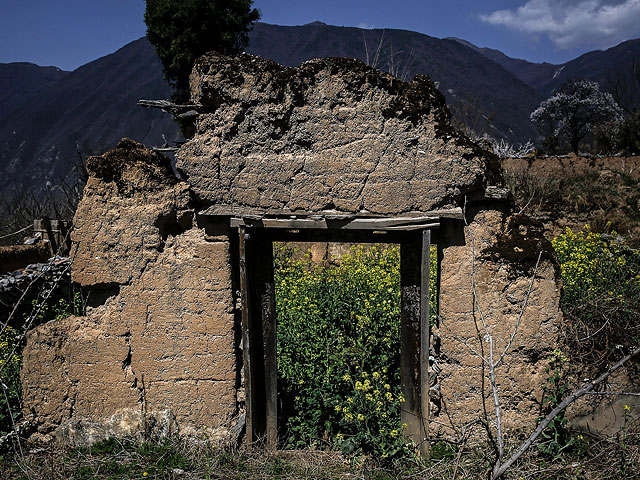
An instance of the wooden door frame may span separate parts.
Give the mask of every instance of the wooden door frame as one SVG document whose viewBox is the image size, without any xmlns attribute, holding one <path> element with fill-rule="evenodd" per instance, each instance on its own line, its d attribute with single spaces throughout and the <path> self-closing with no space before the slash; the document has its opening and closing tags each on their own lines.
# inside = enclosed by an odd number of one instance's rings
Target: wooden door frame
<svg viewBox="0 0 640 480">
<path fill-rule="evenodd" d="M 231 218 L 231 227 L 238 231 L 242 340 L 243 344 L 244 380 L 246 403 L 246 441 L 248 445 L 276 449 L 278 440 L 276 324 L 275 289 L 273 266 L 273 241 L 311 242 L 392 243 L 400 245 L 401 295 L 401 386 L 405 400 L 401 412 L 402 423 L 406 424 L 405 433 L 422 455 L 429 455 L 429 397 L 430 379 L 429 374 L 430 330 L 430 245 L 438 242 L 438 223 L 421 224 L 419 228 L 377 230 L 378 224 L 362 224 L 363 228 L 345 229 L 318 228 L 317 218 L 308 223 L 300 222 L 307 219 L 290 219 L 280 224 L 253 218 Z"/>
</svg>

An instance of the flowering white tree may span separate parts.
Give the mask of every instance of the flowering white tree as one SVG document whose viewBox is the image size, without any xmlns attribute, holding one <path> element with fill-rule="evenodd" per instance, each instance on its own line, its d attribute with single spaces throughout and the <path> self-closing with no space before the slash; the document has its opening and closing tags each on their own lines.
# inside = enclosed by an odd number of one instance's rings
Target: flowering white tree
<svg viewBox="0 0 640 480">
<path fill-rule="evenodd" d="M 599 85 L 595 82 L 584 80 L 578 80 L 565 83 L 554 90 L 552 96 L 542 102 L 537 109 L 532 112 L 530 116 L 532 122 L 542 125 L 550 126 L 553 130 L 553 134 L 559 138 L 565 138 L 570 145 L 573 152 L 578 153 L 578 146 L 581 140 L 596 126 L 605 122 L 618 121 L 622 119 L 622 110 L 615 101 L 611 94 L 600 91 Z"/>
</svg>

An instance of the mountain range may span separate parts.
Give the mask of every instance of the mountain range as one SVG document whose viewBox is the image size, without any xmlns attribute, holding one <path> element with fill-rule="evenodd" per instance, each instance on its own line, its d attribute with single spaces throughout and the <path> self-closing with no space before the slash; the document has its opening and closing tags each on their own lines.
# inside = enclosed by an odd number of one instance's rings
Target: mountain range
<svg viewBox="0 0 640 480">
<path fill-rule="evenodd" d="M 4 193 L 42 188 L 72 176 L 80 157 L 101 153 L 125 136 L 149 145 L 159 145 L 179 140 L 178 130 L 170 116 L 162 112 L 138 107 L 137 100 L 169 98 L 171 91 L 163 77 L 161 64 L 151 44 L 143 37 L 106 56 L 82 66 L 72 72 L 25 63 L 0 64 L 0 187 Z M 640 64 L 640 39 L 630 40 L 608 50 L 590 52 L 563 64 L 535 63 L 512 58 L 497 50 L 478 47 L 462 39 L 452 38 L 441 39 L 411 31 L 329 26 L 318 21 L 302 26 L 281 26 L 259 23 L 254 25 L 246 51 L 292 67 L 314 57 L 353 57 L 407 80 L 418 74 L 427 74 L 439 86 L 457 120 L 478 132 L 519 144 L 538 135 L 529 120 L 529 113 L 560 84 L 570 79 L 585 78 L 605 84 L 614 72 L 624 70 L 633 62 Z"/>
</svg>

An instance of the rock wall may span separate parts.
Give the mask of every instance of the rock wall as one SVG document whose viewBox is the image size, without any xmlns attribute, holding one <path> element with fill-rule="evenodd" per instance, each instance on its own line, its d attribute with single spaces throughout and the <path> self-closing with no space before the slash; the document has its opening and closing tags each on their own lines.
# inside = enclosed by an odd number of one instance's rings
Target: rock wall
<svg viewBox="0 0 640 480">
<path fill-rule="evenodd" d="M 205 426 L 216 435 L 224 435 L 236 411 L 236 364 L 233 304 L 229 258 L 229 243 L 226 236 L 209 236 L 194 224 L 188 185 L 174 178 L 166 158 L 128 140 L 122 140 L 115 149 L 100 157 L 92 157 L 88 163 L 90 178 L 75 218 L 73 280 L 90 291 L 87 317 L 74 317 L 40 326 L 29 333 L 22 372 L 25 411 L 36 415 L 40 436 L 54 434 L 71 443 L 90 442 L 110 434 L 125 434 L 141 430 L 163 418 L 159 425 L 175 424 L 180 432 L 202 431 Z"/>
<path fill-rule="evenodd" d="M 0 325 L 8 325 L 18 329 L 22 327 L 26 319 L 35 314 L 34 309 L 34 302 L 39 304 L 45 296 L 54 299 L 63 299 L 68 300 L 70 296 L 70 261 L 68 257 L 54 256 L 45 263 L 35 263 L 23 265 L 21 269 L 0 276 Z M 49 248 L 45 245 L 47 253 Z"/>
</svg>

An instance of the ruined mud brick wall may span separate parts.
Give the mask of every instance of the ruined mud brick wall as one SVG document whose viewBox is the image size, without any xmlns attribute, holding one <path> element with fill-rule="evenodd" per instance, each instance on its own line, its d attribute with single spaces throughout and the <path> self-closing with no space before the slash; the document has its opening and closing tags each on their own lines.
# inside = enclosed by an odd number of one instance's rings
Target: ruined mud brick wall
<svg viewBox="0 0 640 480">
<path fill-rule="evenodd" d="M 177 152 L 177 167 L 185 181 L 175 180 L 166 161 L 128 140 L 113 151 L 89 161 L 90 179 L 76 217 L 74 280 L 96 292 L 87 316 L 43 325 L 29 334 L 23 370 L 25 410 L 35 413 L 42 435 L 56 431 L 61 439 L 73 442 L 100 431 L 119 432 L 139 428 L 143 414 L 153 414 L 168 425 L 170 416 L 184 433 L 206 426 L 226 432 L 242 409 L 238 321 L 234 319 L 234 248 L 231 241 L 238 233 L 219 212 L 248 209 L 283 214 L 326 212 L 391 215 L 467 207 L 468 227 L 460 221 L 444 221 L 440 240 L 442 247 L 440 350 L 434 352 L 441 369 L 433 389 L 432 423 L 436 434 L 453 435 L 456 427 L 479 418 L 488 383 L 478 360 L 463 347 L 479 342 L 473 318 L 472 259 L 484 314 L 500 343 L 511 329 L 529 280 L 531 251 L 522 248 L 545 249 L 540 231 L 509 218 L 510 203 L 493 198 L 500 179 L 497 160 L 450 127 L 450 117 L 444 99 L 429 79 L 420 75 L 408 84 L 351 59 L 311 60 L 295 70 L 249 55 L 226 57 L 207 55 L 197 60 L 191 78 L 192 100 L 198 111 L 195 135 Z M 505 359 L 499 386 L 504 397 L 507 421 L 512 427 L 536 422 L 532 407 L 541 397 L 540 361 L 556 346 L 559 294 L 553 261 L 544 255 L 537 271 L 529 304 L 513 346 L 518 353 Z M 514 234 L 527 238 L 522 243 L 508 241 Z"/>
<path fill-rule="evenodd" d="M 559 273 L 551 244 L 544 238 L 542 225 L 520 215 L 505 216 L 499 211 L 475 208 L 468 210 L 469 224 L 462 233 L 445 229 L 443 236 L 453 244 L 444 248 L 441 266 L 440 319 L 437 331 L 442 345 L 438 360 L 441 399 L 436 401 L 431 427 L 434 436 L 445 435 L 460 436 L 464 426 L 484 417 L 485 404 L 490 423 L 495 419 L 492 394 L 487 369 L 480 356 L 489 359 L 490 344 L 486 336 L 485 323 L 491 336 L 494 347 L 494 361 L 498 359 L 515 334 L 509 351 L 496 371 L 504 427 L 508 430 L 530 432 L 535 428 L 540 412 L 543 386 L 548 375 L 545 371 L 548 356 L 558 344 L 558 331 L 562 318 L 559 306 L 560 290 Z M 520 317 L 525 300 L 526 308 Z"/>
<path fill-rule="evenodd" d="M 227 237 L 211 237 L 192 225 L 193 213 L 188 185 L 175 179 L 167 159 L 131 141 L 123 140 L 115 149 L 101 157 L 91 157 L 87 166 L 90 178 L 75 218 L 72 280 L 89 290 L 89 307 L 86 316 L 50 322 L 30 332 L 24 353 L 23 382 L 25 411 L 35 414 L 42 436 L 54 432 L 61 439 L 70 443 L 90 442 L 108 435 L 134 433 L 141 429 L 147 417 L 163 422 L 162 428 L 178 428 L 183 432 L 215 429 L 230 423 L 235 410 L 236 379 L 229 251 Z"/>
<path fill-rule="evenodd" d="M 506 426 L 512 429 L 533 427 L 539 414 L 546 356 L 557 346 L 557 330 L 560 319 L 558 274 L 549 242 L 545 242 L 540 225 L 509 215 L 509 204 L 490 201 L 485 188 L 500 183 L 493 158 L 451 129 L 449 113 L 442 97 L 428 78 L 420 77 L 407 84 L 352 60 L 312 60 L 293 70 L 248 55 L 230 59 L 212 56 L 200 58 L 192 74 L 192 100 L 207 112 L 199 116 L 197 134 L 178 152 L 178 166 L 202 202 L 285 211 L 315 212 L 329 209 L 357 213 L 395 214 L 461 206 L 470 201 L 469 226 L 449 224 L 442 232 L 443 251 L 440 300 L 442 324 L 438 331 L 442 340 L 438 366 L 442 369 L 433 395 L 432 434 L 451 435 L 464 424 L 483 417 L 482 396 L 490 395 L 486 373 L 467 345 L 479 350 L 473 303 L 471 264 L 474 259 L 479 300 L 498 351 L 502 351 L 512 332 L 528 289 L 538 252 L 543 252 L 526 310 L 509 354 L 498 372 Z"/>
<path fill-rule="evenodd" d="M 427 77 L 419 76 L 408 84 L 351 59 L 321 59 L 308 61 L 297 69 L 282 67 L 273 62 L 246 55 L 231 58 L 204 56 L 197 61 L 191 77 L 192 101 L 203 106 L 195 135 L 177 154 L 177 167 L 185 175 L 195 194 L 202 201 L 217 205 L 251 206 L 284 211 L 313 211 L 333 209 L 343 212 L 367 212 L 383 214 L 430 210 L 450 205 L 458 205 L 465 194 L 479 191 L 497 164 L 487 166 L 487 160 L 476 147 L 450 127 L 450 116 L 443 97 Z"/>
</svg>

